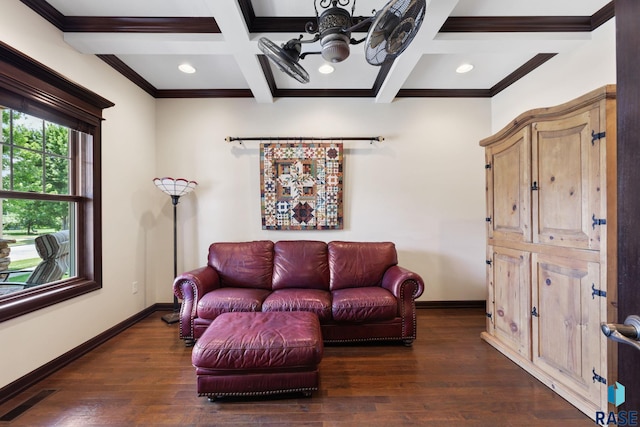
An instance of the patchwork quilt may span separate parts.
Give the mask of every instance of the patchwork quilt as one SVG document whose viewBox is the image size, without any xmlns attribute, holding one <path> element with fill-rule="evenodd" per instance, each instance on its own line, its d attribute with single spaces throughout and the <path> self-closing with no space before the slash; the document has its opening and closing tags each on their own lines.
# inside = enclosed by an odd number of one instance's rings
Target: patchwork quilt
<svg viewBox="0 0 640 427">
<path fill-rule="evenodd" d="M 343 229 L 342 197 L 343 193 L 343 143 L 335 143 L 301 142 L 299 143 L 263 143 L 260 147 L 262 228 L 272 230 Z"/>
</svg>

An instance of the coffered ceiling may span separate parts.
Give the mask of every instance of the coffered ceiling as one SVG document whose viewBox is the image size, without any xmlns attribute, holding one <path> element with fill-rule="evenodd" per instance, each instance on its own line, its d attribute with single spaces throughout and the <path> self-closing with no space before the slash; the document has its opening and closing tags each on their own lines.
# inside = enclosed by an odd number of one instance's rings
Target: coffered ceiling
<svg viewBox="0 0 640 427">
<path fill-rule="evenodd" d="M 608 0 L 539 0 L 532 2 L 505 0 L 427 0 L 426 15 L 422 27 L 409 48 L 392 63 L 377 67 L 369 65 L 364 58 L 364 45 L 351 45 L 350 57 L 335 65 L 333 74 L 322 74 L 317 71 L 323 61 L 320 55 L 309 55 L 299 62 L 311 76 L 308 84 L 300 83 L 280 71 L 263 56 L 256 42 L 264 35 L 279 45 L 302 34 L 306 40 L 312 37 L 305 32 L 305 24 L 315 18 L 314 0 L 120 0 L 98 1 L 61 0 L 21 0 L 25 4 L 61 30 L 67 43 L 82 53 L 96 55 L 156 98 L 189 97 L 253 97 L 258 102 L 269 103 L 280 97 L 370 97 L 374 102 L 387 103 L 398 97 L 491 97 L 557 54 L 570 51 L 591 39 L 593 30 L 613 17 L 613 3 Z M 386 0 L 356 0 L 354 17 L 367 17 L 384 7 Z M 197 70 L 194 74 L 186 74 L 177 69 L 181 63 L 189 63 Z M 456 73 L 456 68 L 463 63 L 473 64 L 473 70 L 465 74 Z M 303 45 L 303 51 L 320 51 L 318 43 Z M 366 29 L 352 37 L 366 37 Z M 350 12 L 353 5 L 352 0 L 345 8 Z"/>
</svg>

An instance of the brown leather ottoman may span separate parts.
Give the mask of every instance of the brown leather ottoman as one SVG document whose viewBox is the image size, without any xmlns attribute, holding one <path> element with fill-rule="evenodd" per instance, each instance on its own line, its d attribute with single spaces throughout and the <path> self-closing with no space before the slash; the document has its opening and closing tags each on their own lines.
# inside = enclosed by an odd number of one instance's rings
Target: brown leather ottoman
<svg viewBox="0 0 640 427">
<path fill-rule="evenodd" d="M 234 312 L 222 314 L 215 319 L 195 344 L 192 354 L 192 362 L 196 369 L 197 381 L 197 391 L 199 396 L 208 396 L 211 401 L 224 396 L 250 396 L 292 392 L 301 392 L 308 396 L 318 388 L 319 373 L 317 369 L 323 354 L 323 344 L 319 322 L 315 314 L 308 312 Z"/>
</svg>

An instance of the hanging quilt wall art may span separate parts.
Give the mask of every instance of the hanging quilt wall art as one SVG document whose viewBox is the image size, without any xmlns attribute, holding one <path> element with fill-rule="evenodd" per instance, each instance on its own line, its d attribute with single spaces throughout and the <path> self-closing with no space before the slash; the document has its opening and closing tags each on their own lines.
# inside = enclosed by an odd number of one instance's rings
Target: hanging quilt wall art
<svg viewBox="0 0 640 427">
<path fill-rule="evenodd" d="M 261 143 L 260 148 L 260 163 L 262 228 L 269 230 L 323 230 L 343 228 L 343 144 L 339 142 L 324 142 L 305 141 L 293 143 L 287 142 Z"/>
</svg>

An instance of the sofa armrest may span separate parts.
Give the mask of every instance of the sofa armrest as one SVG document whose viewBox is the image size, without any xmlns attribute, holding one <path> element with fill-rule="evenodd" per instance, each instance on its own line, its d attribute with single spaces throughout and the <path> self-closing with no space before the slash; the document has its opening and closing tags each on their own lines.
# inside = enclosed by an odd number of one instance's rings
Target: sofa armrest
<svg viewBox="0 0 640 427">
<path fill-rule="evenodd" d="M 398 313 L 402 322 L 402 334 L 405 345 L 411 345 L 416 336 L 417 327 L 416 322 L 416 318 L 415 299 L 422 295 L 424 288 L 424 283 L 421 277 L 417 274 L 405 268 L 396 265 L 389 268 L 385 273 L 382 280 L 382 287 L 388 290 L 397 298 L 398 304 Z"/>
<path fill-rule="evenodd" d="M 180 311 L 180 338 L 187 340 L 194 340 L 193 321 L 196 316 L 197 305 L 200 298 L 207 293 L 219 287 L 220 282 L 218 274 L 215 269 L 209 266 L 205 266 L 191 271 L 180 274 L 174 281 L 173 286 L 174 295 L 182 300 Z"/>
<path fill-rule="evenodd" d="M 421 277 L 417 274 L 405 268 L 396 265 L 389 268 L 385 273 L 382 280 L 382 287 L 390 291 L 395 297 L 400 299 L 403 290 L 402 288 L 405 283 L 408 282 L 415 285 L 411 295 L 411 299 L 415 299 L 421 296 L 424 290 L 424 283 Z"/>
</svg>

